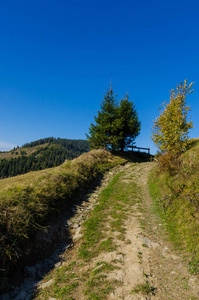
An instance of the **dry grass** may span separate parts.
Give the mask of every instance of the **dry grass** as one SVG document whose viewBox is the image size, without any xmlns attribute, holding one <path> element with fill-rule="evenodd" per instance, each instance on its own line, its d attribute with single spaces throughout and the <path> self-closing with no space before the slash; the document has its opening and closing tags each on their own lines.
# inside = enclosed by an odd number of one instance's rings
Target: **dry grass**
<svg viewBox="0 0 199 300">
<path fill-rule="evenodd" d="M 17 186 L 20 187 L 26 186 L 28 184 L 34 184 L 35 181 L 39 180 L 39 179 L 48 175 L 52 175 L 55 174 L 61 170 L 63 165 L 57 167 L 46 169 L 38 171 L 32 171 L 25 174 L 19 175 L 13 177 L 2 179 L 0 179 L 0 192 L 3 190 L 9 189 L 9 188 Z M 67 164 L 67 160 L 64 164 L 66 165 Z"/>
<path fill-rule="evenodd" d="M 96 150 L 84 154 L 70 162 L 66 161 L 63 165 L 55 168 L 39 171 L 17 176 L 12 178 L 0 180 L 0 269 L 3 269 L 10 264 L 15 264 L 18 260 L 23 258 L 23 255 L 27 241 L 30 237 L 34 236 L 41 226 L 46 225 L 50 220 L 52 216 L 60 212 L 63 206 L 69 206 L 73 204 L 75 199 L 79 195 L 86 191 L 96 179 L 98 175 L 104 172 L 114 166 L 125 162 L 125 160 L 115 156 L 104 150 Z"/>
<path fill-rule="evenodd" d="M 20 152 L 23 151 L 27 152 L 26 153 L 26 156 L 28 156 L 37 151 L 38 149 L 43 148 L 44 148 L 50 144 L 47 143 L 33 147 L 21 148 L 16 149 L 15 151 L 13 150 L 8 151 L 0 153 L 0 159 L 3 158 L 1 159 L 5 158 L 8 159 L 15 158 L 21 156 Z"/>
<path fill-rule="evenodd" d="M 185 254 L 189 263 L 191 272 L 195 273 L 199 273 L 199 143 L 198 139 L 190 141 L 190 147 L 181 157 L 182 162 L 180 170 L 175 176 L 171 176 L 168 172 L 159 172 L 158 169 L 151 174 L 149 185 L 150 186 L 151 194 L 154 199 L 159 210 L 160 215 L 167 221 L 171 239 L 178 249 L 182 250 Z"/>
</svg>

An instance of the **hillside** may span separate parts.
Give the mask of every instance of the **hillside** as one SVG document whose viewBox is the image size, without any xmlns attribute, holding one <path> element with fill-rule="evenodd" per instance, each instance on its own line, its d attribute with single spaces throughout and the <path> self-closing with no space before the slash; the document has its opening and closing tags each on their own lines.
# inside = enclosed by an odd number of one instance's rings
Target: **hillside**
<svg viewBox="0 0 199 300">
<path fill-rule="evenodd" d="M 170 238 L 177 248 L 184 252 L 185 257 L 189 263 L 189 268 L 192 273 L 199 273 L 199 139 L 195 139 L 189 141 L 189 149 L 182 155 L 181 160 L 182 163 L 180 172 L 173 176 L 166 172 L 162 172 L 156 167 L 150 175 L 149 186 L 151 195 L 155 202 L 160 215 L 167 222 Z"/>
<path fill-rule="evenodd" d="M 198 183 L 199 141 L 191 141 L 189 150 L 182 157 L 182 168 L 180 174 L 173 176 L 160 172 L 154 162 L 142 162 L 140 157 L 122 158 L 101 150 L 89 152 L 72 161 L 55 168 L 31 173 L 19 176 L 23 180 L 14 182 L 9 186 L 9 179 L 14 181 L 15 177 L 2 180 L 6 182 L 6 189 L 0 187 L 1 209 L 0 216 L 3 221 L 1 225 L 1 250 L 6 248 L 1 257 L 1 263 L 7 265 L 10 255 L 18 271 L 24 266 L 18 262 L 23 258 L 25 265 L 23 283 L 18 287 L 13 287 L 5 299 L 41 299 L 86 299 L 126 299 L 176 299 L 190 299 L 194 300 L 199 298 L 198 274 Z M 34 245 L 31 257 L 26 254 L 31 244 L 30 240 Z M 98 177 L 98 185 L 93 191 L 89 189 Z M 103 180 L 99 182 L 99 176 L 111 168 Z M 39 242 L 33 238 L 36 232 L 39 233 Z M 30 174 L 38 174 L 31 181 Z M 11 275 L 13 268 L 11 263 L 10 267 Z M 7 285 L 4 280 L 4 290 Z M 53 242 L 54 248 L 49 242 Z M 87 196 L 83 193 L 87 191 Z"/>
<path fill-rule="evenodd" d="M 129 162 L 123 166 L 117 167 L 109 172 L 105 178 L 102 186 L 89 196 L 89 200 L 75 206 L 75 214 L 67 223 L 69 227 L 72 241 L 55 250 L 49 260 L 54 258 L 55 253 L 59 253 L 59 259 L 44 278 L 37 282 L 37 288 L 34 294 L 34 299 L 61 299 L 88 300 L 92 299 L 101 300 L 116 300 L 120 299 L 129 300 L 166 300 L 170 299 L 181 300 L 195 300 L 199 298 L 199 292 L 198 277 L 189 273 L 186 263 L 180 253 L 175 250 L 173 246 L 168 240 L 167 224 L 161 220 L 155 211 L 148 191 L 147 180 L 151 170 L 156 166 L 150 162 L 137 164 Z M 36 272 L 45 270 L 45 261 L 42 261 Z M 21 293 L 26 287 L 26 283 L 21 287 Z"/>
<path fill-rule="evenodd" d="M 15 176 L 19 174 L 23 174 L 32 171 L 42 170 L 48 168 L 55 167 L 61 165 L 66 159 L 69 160 L 73 159 L 84 153 L 89 151 L 89 145 L 87 141 L 83 140 L 73 140 L 65 139 L 45 138 L 23 145 L 20 149 L 19 147 L 15 148 L 10 151 L 0 153 L 0 178 L 5 178 Z"/>
<path fill-rule="evenodd" d="M 30 173 L 6 179 L 1 179 L 0 194 L 0 279 L 5 278 L 12 269 L 18 267 L 26 261 L 31 255 L 31 258 L 38 256 L 42 246 L 45 253 L 45 246 L 50 246 L 45 241 L 35 241 L 37 235 L 40 231 L 45 232 L 45 227 L 57 216 L 64 210 L 66 214 L 70 212 L 70 208 L 93 184 L 101 173 L 102 174 L 108 169 L 118 164 L 125 163 L 124 159 L 112 155 L 108 152 L 101 150 L 86 153 L 71 161 L 65 161 L 65 163 L 58 167 Z M 55 236 L 51 242 L 53 244 L 57 237 Z"/>
</svg>

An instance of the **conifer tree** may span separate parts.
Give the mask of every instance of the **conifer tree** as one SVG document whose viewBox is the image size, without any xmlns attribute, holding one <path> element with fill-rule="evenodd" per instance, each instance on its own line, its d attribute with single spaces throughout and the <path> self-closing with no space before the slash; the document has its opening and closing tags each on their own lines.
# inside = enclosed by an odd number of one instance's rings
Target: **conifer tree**
<svg viewBox="0 0 199 300">
<path fill-rule="evenodd" d="M 129 101 L 129 97 L 127 94 L 120 102 L 120 104 L 118 108 L 118 113 L 119 125 L 118 129 L 119 145 L 120 150 L 122 151 L 130 146 L 132 146 L 135 139 L 139 134 L 140 133 L 141 123 L 138 119 L 138 115 L 133 102 Z"/>
<path fill-rule="evenodd" d="M 107 91 L 101 104 L 101 111 L 98 111 L 97 116 L 98 117 L 94 117 L 95 124 L 91 123 L 89 130 L 89 135 L 86 135 L 92 149 L 101 148 L 115 150 L 120 150 L 122 151 L 129 146 L 133 145 L 133 142 L 138 135 L 140 131 L 140 126 L 141 126 L 134 104 L 129 99 L 127 95 L 121 100 L 119 106 L 113 93 L 113 89 L 110 87 L 108 91 Z"/>
<path fill-rule="evenodd" d="M 107 91 L 101 104 L 101 111 L 98 111 L 97 116 L 96 118 L 94 115 L 94 118 L 96 125 L 95 125 L 91 123 L 91 127 L 89 129 L 89 134 L 91 135 L 86 135 L 92 149 L 93 148 L 101 148 L 108 149 L 109 146 L 112 150 L 116 147 L 117 143 L 116 131 L 117 131 L 117 105 L 115 97 L 113 93 L 113 89 L 110 87 L 108 91 Z"/>
</svg>

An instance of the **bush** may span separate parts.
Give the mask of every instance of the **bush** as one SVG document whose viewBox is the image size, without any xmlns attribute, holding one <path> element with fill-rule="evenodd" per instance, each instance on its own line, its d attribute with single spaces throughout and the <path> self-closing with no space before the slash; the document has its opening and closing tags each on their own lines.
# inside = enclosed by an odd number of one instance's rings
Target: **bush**
<svg viewBox="0 0 199 300">
<path fill-rule="evenodd" d="M 179 155 L 173 152 L 167 152 L 167 153 L 160 155 L 156 156 L 156 160 L 161 171 L 167 171 L 171 174 L 169 175 L 174 175 L 178 173 L 180 169 L 181 163 L 181 159 Z"/>
</svg>

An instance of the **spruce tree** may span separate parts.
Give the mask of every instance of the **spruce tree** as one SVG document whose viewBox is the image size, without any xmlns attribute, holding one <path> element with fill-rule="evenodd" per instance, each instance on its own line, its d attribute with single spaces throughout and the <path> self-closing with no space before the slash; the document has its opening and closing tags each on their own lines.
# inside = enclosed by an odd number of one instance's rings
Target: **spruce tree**
<svg viewBox="0 0 199 300">
<path fill-rule="evenodd" d="M 138 119 L 138 116 L 133 102 L 129 100 L 127 95 L 121 100 L 119 106 L 116 100 L 116 97 L 113 93 L 113 89 L 110 87 L 108 91 L 107 91 L 101 104 L 101 110 L 97 112 L 97 117 L 94 116 L 95 124 L 91 123 L 89 130 L 89 135 L 86 135 L 92 149 L 102 148 L 106 149 L 115 150 L 119 150 L 124 151 L 124 149 L 132 145 L 135 138 L 139 135 L 141 123 Z"/>
<path fill-rule="evenodd" d="M 91 135 L 86 135 L 92 149 L 93 148 L 100 148 L 109 149 L 107 148 L 115 149 L 117 146 L 117 135 L 116 137 L 117 129 L 117 105 L 115 97 L 113 93 L 113 89 L 110 87 L 108 91 L 107 91 L 101 104 L 101 111 L 98 111 L 97 116 L 98 117 L 94 117 L 95 121 L 95 125 L 91 123 L 91 127 L 89 129 L 89 134 Z"/>
<path fill-rule="evenodd" d="M 126 148 L 133 145 L 135 138 L 139 135 L 141 126 L 141 122 L 138 119 L 138 115 L 133 102 L 129 101 L 129 97 L 127 94 L 120 102 L 120 104 L 118 108 L 118 121 L 119 119 L 118 126 L 118 133 L 117 133 L 119 140 L 119 148 L 122 152 Z"/>
</svg>

